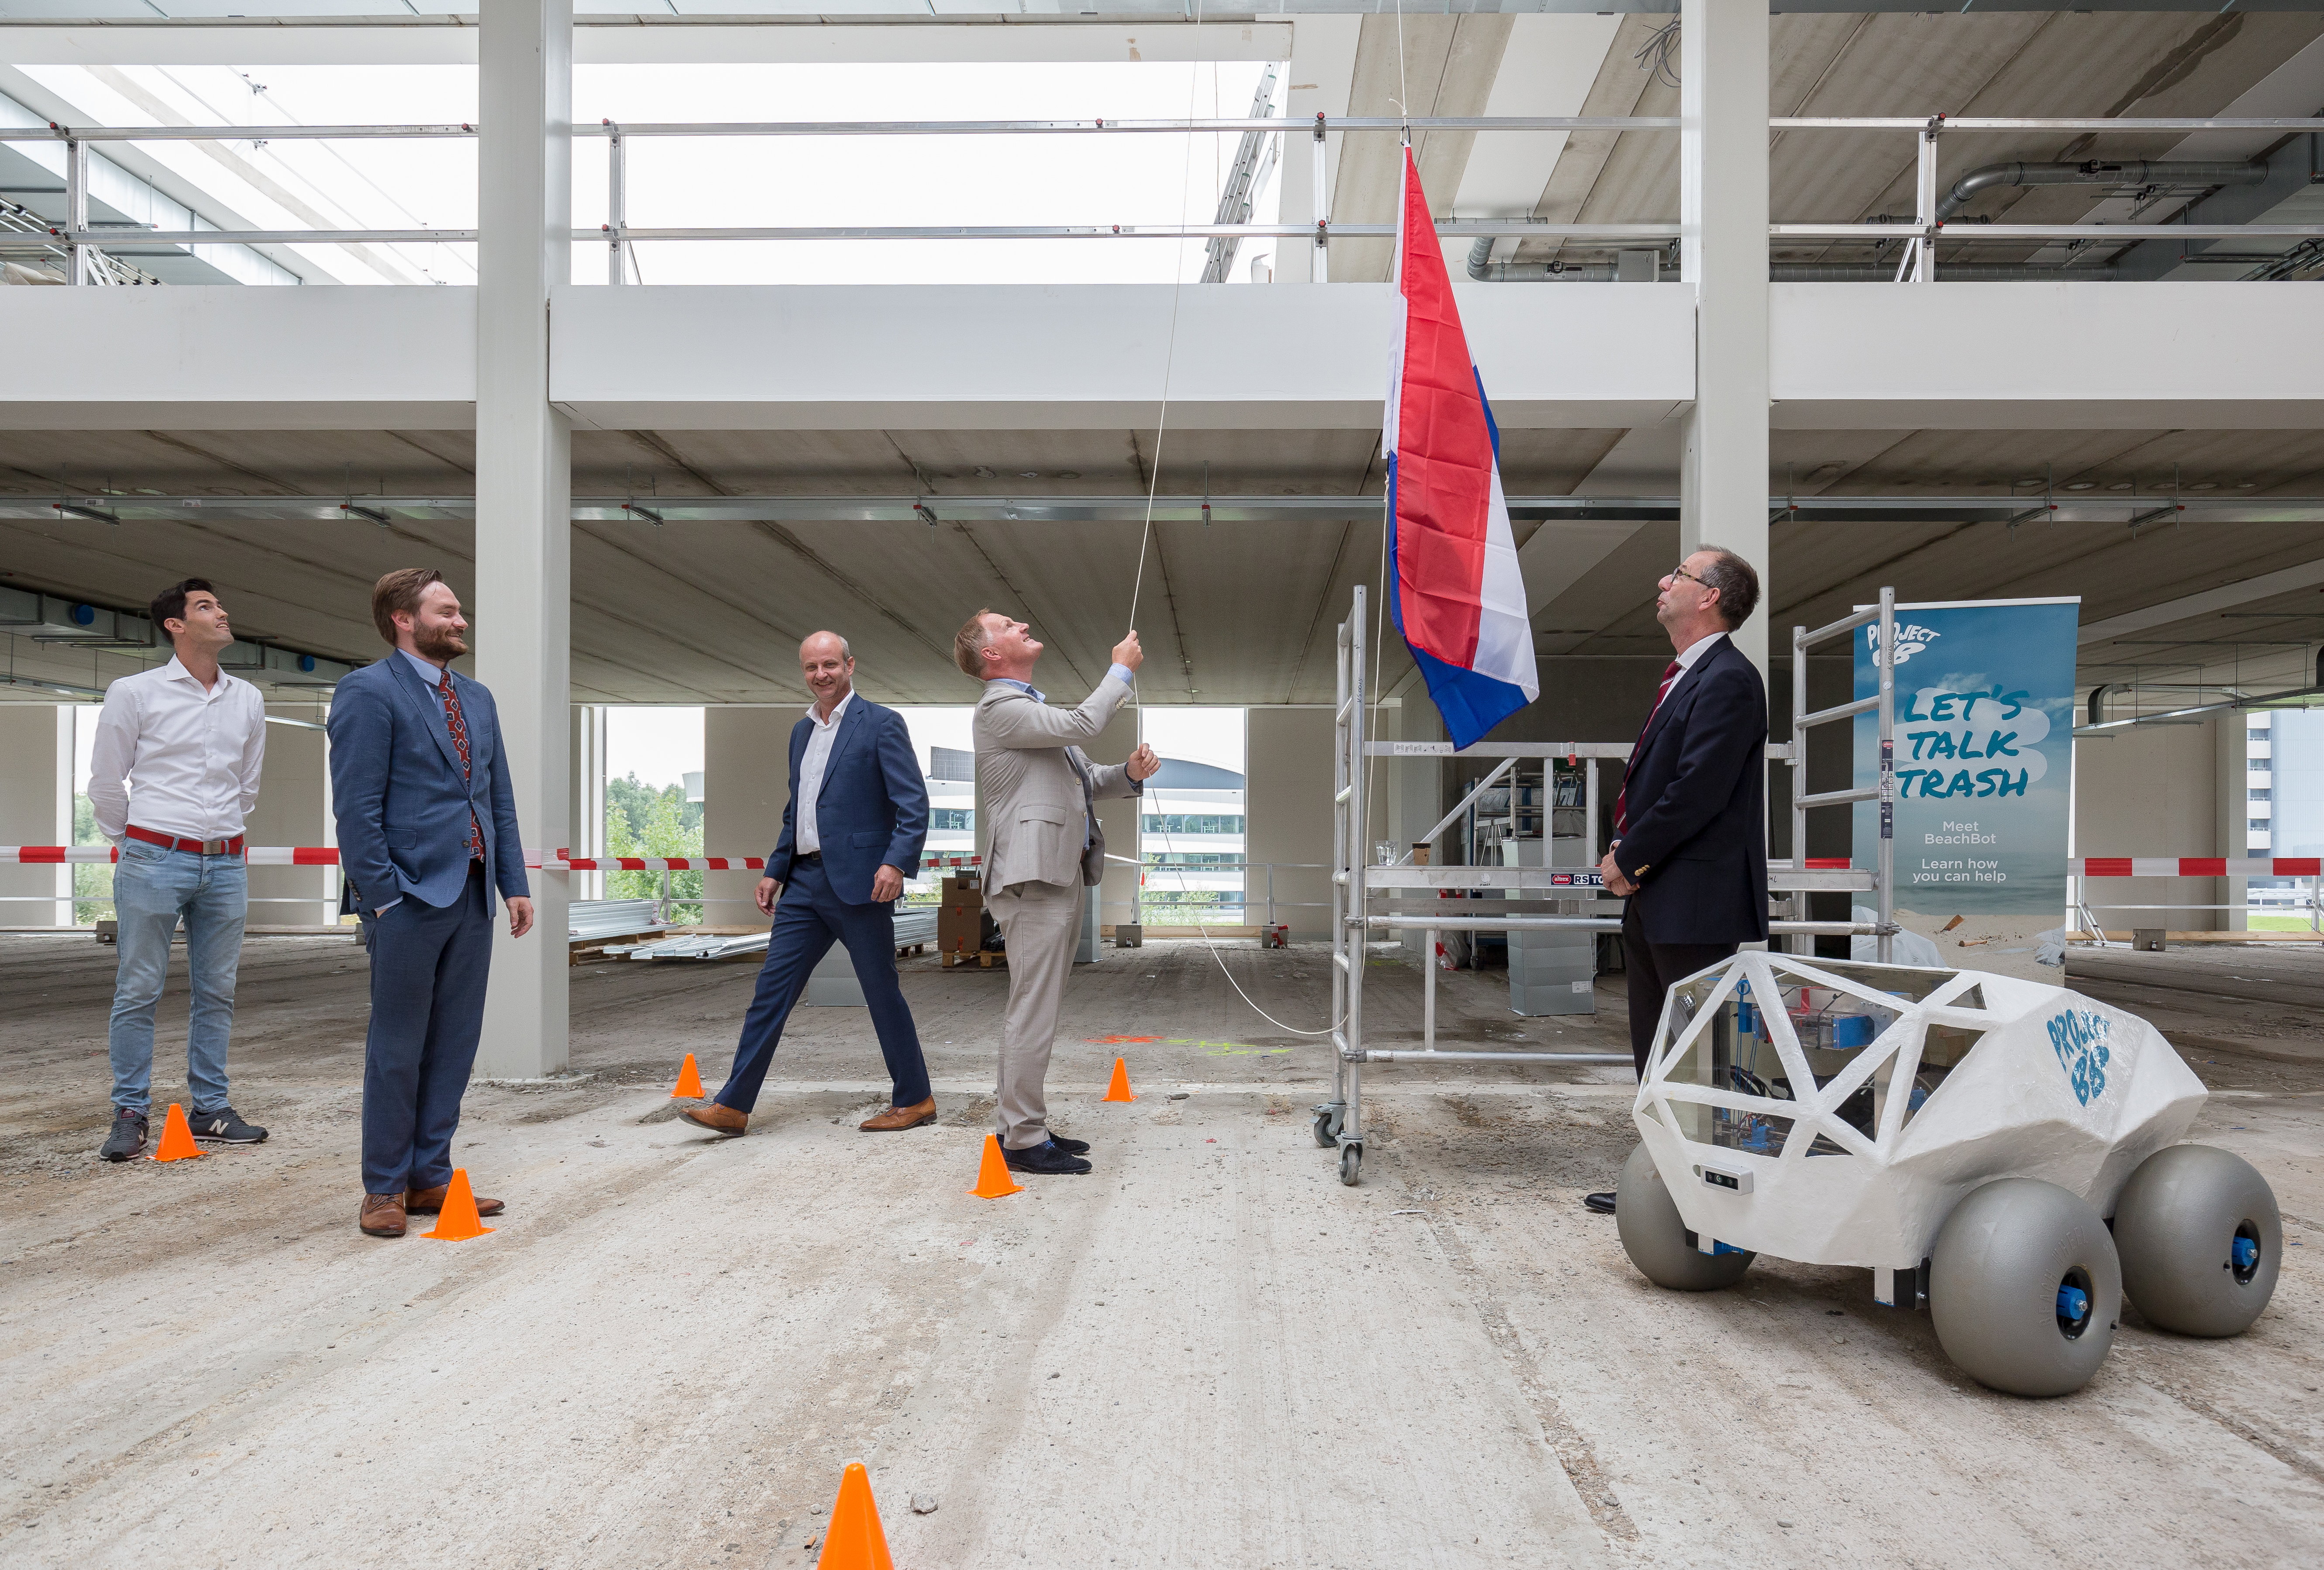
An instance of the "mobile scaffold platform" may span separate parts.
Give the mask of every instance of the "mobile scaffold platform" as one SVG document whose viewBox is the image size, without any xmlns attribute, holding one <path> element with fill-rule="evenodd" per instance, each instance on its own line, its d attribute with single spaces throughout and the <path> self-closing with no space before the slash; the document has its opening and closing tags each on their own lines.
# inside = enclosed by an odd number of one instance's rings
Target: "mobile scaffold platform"
<svg viewBox="0 0 2324 1570">
<path fill-rule="evenodd" d="M 1368 740 L 1367 589 L 1356 586 L 1350 617 L 1337 628 L 1332 914 L 1334 1077 L 1331 1098 L 1314 1108 L 1316 1144 L 1338 1150 L 1342 1182 L 1357 1185 L 1362 1162 L 1361 1073 L 1364 1065 L 1500 1063 L 1558 1067 L 1631 1063 L 1628 1053 L 1551 1053 L 1438 1048 L 1435 1031 L 1434 934 L 1449 930 L 1619 932 L 1619 901 L 1603 893 L 1598 840 L 1600 763 L 1628 762 L 1630 743 L 1482 742 L 1458 753 L 1448 743 Z M 1794 853 L 1804 851 L 1807 810 L 1879 801 L 1880 836 L 1874 867 L 1769 861 L 1769 887 L 1781 913 L 1769 927 L 1781 944 L 1820 936 L 1873 936 L 1882 962 L 1889 960 L 1893 933 L 1893 589 L 1883 588 L 1878 604 L 1821 629 L 1793 629 L 1793 741 L 1767 745 L 1767 756 L 1790 767 Z M 1368 760 L 1455 757 L 1501 761 L 1421 841 L 1432 842 L 1522 760 L 1566 760 L 1585 769 L 1586 862 L 1582 867 L 1412 865 L 1401 855 L 1374 865 L 1366 855 Z M 1374 933 L 1425 934 L 1422 1049 L 1371 1049 L 1363 1043 L 1365 947 Z M 1863 714 L 1877 715 L 1880 765 L 1876 784 L 1803 795 L 1806 735 L 1816 726 L 1848 722 Z M 1867 626 L 1878 628 L 1873 651 L 1878 689 L 1873 696 L 1821 711 L 1806 710 L 1807 650 Z M 1816 892 L 1871 893 L 1877 919 L 1873 923 L 1805 920 L 1805 896 Z M 1447 914 L 1441 894 L 1450 890 L 1482 896 L 1462 901 L 1462 916 Z M 1509 907 L 1558 900 L 1562 914 L 1517 913 Z"/>
</svg>

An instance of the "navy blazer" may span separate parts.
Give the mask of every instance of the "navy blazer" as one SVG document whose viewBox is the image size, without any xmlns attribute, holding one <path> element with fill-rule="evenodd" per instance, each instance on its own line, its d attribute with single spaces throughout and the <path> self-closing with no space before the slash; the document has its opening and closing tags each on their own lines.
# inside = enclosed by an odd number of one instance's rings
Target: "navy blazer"
<svg viewBox="0 0 2324 1570">
<path fill-rule="evenodd" d="M 350 673 L 337 684 L 327 720 L 329 765 L 342 873 L 355 887 L 365 913 L 403 896 L 442 909 L 458 900 L 467 877 L 470 812 L 483 830 L 487 888 L 507 897 L 530 896 L 495 704 L 486 688 L 455 672 L 452 679 L 470 743 L 470 763 L 466 781 L 440 700 L 399 653 Z"/>
<path fill-rule="evenodd" d="M 871 904 L 873 877 L 882 864 L 895 866 L 909 879 L 917 873 L 929 823 L 928 794 L 906 725 L 899 714 L 855 695 L 840 719 L 817 798 L 819 852 L 834 894 L 845 904 Z M 814 722 L 804 716 L 796 725 L 789 739 L 790 789 L 778 844 L 767 858 L 766 877 L 789 882 L 799 780 Z"/>
<path fill-rule="evenodd" d="M 1639 888 L 1632 897 L 1648 943 L 1674 945 L 1722 945 L 1765 939 L 1768 935 L 1764 794 L 1766 703 L 1763 679 L 1749 660 L 1723 634 L 1675 682 L 1637 745 L 1624 780 L 1627 827 L 1616 851 L 1616 864 Z"/>
</svg>

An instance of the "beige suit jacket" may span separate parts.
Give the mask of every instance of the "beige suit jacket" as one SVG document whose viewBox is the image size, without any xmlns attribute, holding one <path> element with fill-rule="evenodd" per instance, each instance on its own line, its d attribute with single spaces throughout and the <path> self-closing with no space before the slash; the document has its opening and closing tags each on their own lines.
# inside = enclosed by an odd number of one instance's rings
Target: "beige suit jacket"
<svg viewBox="0 0 2324 1570">
<path fill-rule="evenodd" d="M 982 810 L 991 827 L 985 864 L 987 886 L 997 890 L 1025 882 L 1094 887 L 1103 875 L 1105 844 L 1093 806 L 1094 799 L 1142 794 L 1121 764 L 1096 765 L 1074 744 L 1101 734 L 1130 689 L 1110 675 L 1075 708 L 1053 707 L 1000 680 L 989 681 L 975 712 L 973 732 Z"/>
</svg>

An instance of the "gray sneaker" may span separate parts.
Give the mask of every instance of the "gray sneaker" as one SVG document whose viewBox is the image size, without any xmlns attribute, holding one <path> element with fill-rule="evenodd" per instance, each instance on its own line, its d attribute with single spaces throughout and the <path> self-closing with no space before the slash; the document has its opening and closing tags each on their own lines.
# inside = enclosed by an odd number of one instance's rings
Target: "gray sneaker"
<svg viewBox="0 0 2324 1570">
<path fill-rule="evenodd" d="M 144 1148 L 148 1134 L 148 1119 L 145 1113 L 125 1107 L 116 1108 L 112 1128 L 99 1152 L 101 1159 L 114 1162 L 126 1161 L 137 1156 Z"/>
<path fill-rule="evenodd" d="M 216 1112 L 192 1113 L 189 1119 L 189 1126 L 195 1139 L 203 1141 L 230 1143 L 256 1143 L 265 1141 L 269 1131 L 243 1122 L 231 1107 L 227 1106 Z"/>
</svg>

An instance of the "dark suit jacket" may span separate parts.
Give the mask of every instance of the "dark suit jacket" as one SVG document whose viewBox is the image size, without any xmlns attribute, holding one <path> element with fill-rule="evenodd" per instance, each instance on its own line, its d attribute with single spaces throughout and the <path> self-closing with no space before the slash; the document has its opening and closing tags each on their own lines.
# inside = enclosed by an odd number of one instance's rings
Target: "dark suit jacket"
<svg viewBox="0 0 2324 1570">
<path fill-rule="evenodd" d="M 928 827 L 928 795 L 905 723 L 899 714 L 856 695 L 842 716 L 825 770 L 816 805 L 820 854 L 834 893 L 846 904 L 871 903 L 872 879 L 882 864 L 895 866 L 909 877 L 917 872 Z M 766 877 L 789 882 L 801 768 L 814 723 L 802 716 L 788 739 L 791 787 L 778 845 L 767 858 Z"/>
<path fill-rule="evenodd" d="M 1758 670 L 1722 635 L 1677 679 L 1635 749 L 1625 780 L 1627 827 L 1616 852 L 1617 865 L 1640 887 L 1632 897 L 1648 943 L 1718 945 L 1765 939 L 1768 935 L 1764 798 L 1766 700 Z"/>
<path fill-rule="evenodd" d="M 455 672 L 452 679 L 470 743 L 470 764 L 466 780 L 441 702 L 399 652 L 349 674 L 336 688 L 326 729 L 342 873 L 357 888 L 365 911 L 407 896 L 442 909 L 459 900 L 467 876 L 470 814 L 483 831 L 487 887 L 504 896 L 529 897 L 530 888 L 494 703 L 488 688 Z"/>
</svg>

